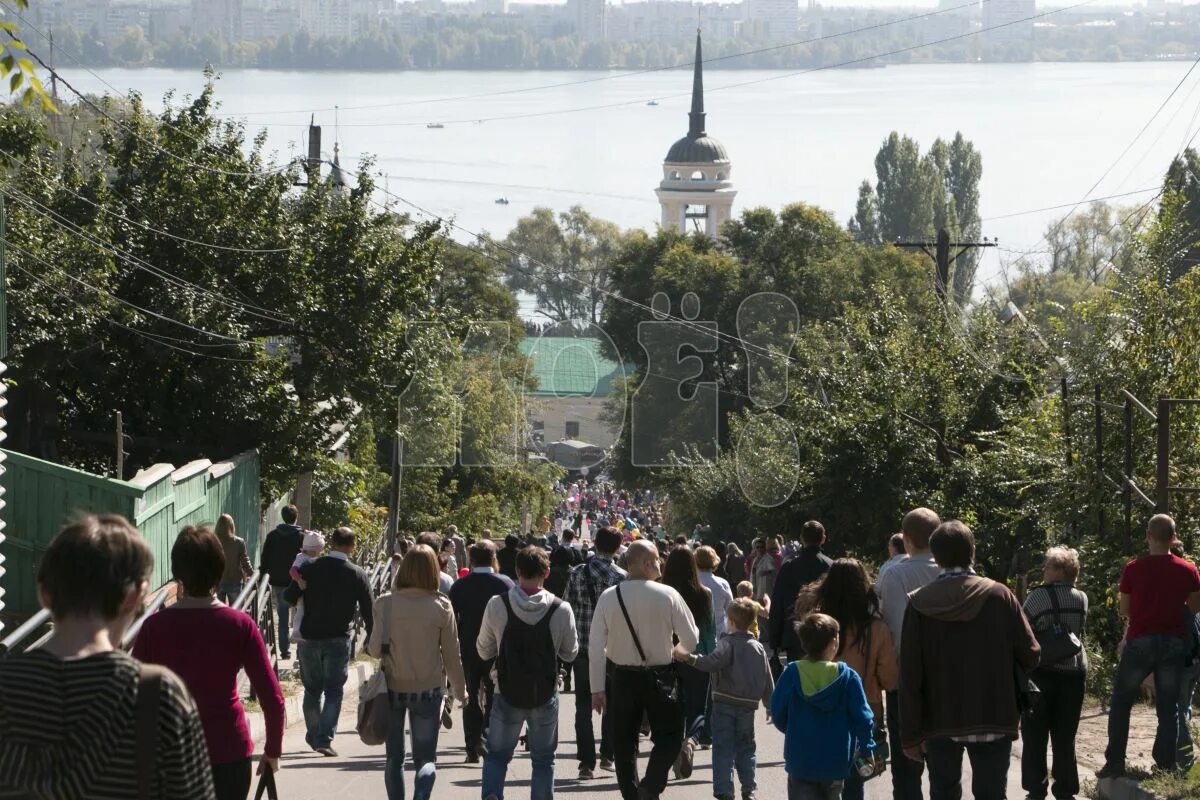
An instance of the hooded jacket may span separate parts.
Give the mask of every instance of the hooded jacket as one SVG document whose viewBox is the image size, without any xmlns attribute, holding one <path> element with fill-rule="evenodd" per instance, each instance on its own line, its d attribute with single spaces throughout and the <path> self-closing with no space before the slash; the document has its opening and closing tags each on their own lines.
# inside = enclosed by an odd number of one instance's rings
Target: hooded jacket
<svg viewBox="0 0 1200 800">
<path fill-rule="evenodd" d="M 689 660 L 690 665 L 701 671 L 714 674 L 712 689 L 712 702 L 721 702 L 755 709 L 760 702 L 769 709 L 773 688 L 773 679 L 765 650 L 759 641 L 746 632 L 735 632 L 723 635 L 712 653 L 702 656 L 692 655 Z"/>
<path fill-rule="evenodd" d="M 291 582 L 290 571 L 296 556 L 301 551 L 304 535 L 303 529 L 298 525 L 282 523 L 266 535 L 259 561 L 259 568 L 268 574 L 270 584 L 275 587 L 287 587 Z"/>
<path fill-rule="evenodd" d="M 503 594 L 490 598 L 486 608 L 476 645 L 479 658 L 488 661 L 496 658 L 508 619 L 508 613 L 503 602 Z M 569 604 L 561 602 L 548 626 L 559 660 L 572 663 L 578 653 L 578 642 L 573 613 Z M 536 625 L 549 610 L 557 597 L 544 589 L 533 595 L 529 595 L 518 585 L 510 589 L 507 595 L 515 615 L 528 625 Z M 493 668 L 493 680 L 499 680 Z"/>
<path fill-rule="evenodd" d="M 874 752 L 873 729 L 873 714 L 867 701 L 860 677 L 844 663 L 838 663 L 837 675 L 832 682 L 810 695 L 805 693 L 798 666 L 800 662 L 790 662 L 782 674 L 771 698 L 772 723 L 785 734 L 784 754 L 785 769 L 789 777 L 803 781 L 822 782 L 843 780 L 849 776 L 852 762 L 857 754 Z"/>
<path fill-rule="evenodd" d="M 916 747 L 928 739 L 1000 734 L 1016 740 L 1019 721 L 1014 668 L 1033 669 L 1039 663 L 1040 647 L 1015 597 L 1004 585 L 968 572 L 960 575 L 944 575 L 910 595 L 904 622 L 900 685 L 901 738 L 903 747 Z"/>
</svg>

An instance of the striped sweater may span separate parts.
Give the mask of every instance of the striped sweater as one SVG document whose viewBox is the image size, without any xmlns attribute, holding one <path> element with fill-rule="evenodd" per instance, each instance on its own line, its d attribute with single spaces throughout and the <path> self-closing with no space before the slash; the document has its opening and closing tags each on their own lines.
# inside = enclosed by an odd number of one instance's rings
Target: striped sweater
<svg viewBox="0 0 1200 800">
<path fill-rule="evenodd" d="M 40 800 L 138 800 L 135 712 L 139 666 L 133 658 L 122 652 L 106 652 L 75 660 L 65 660 L 40 650 L 0 660 L 0 798 L 36 798 Z M 212 800 L 214 793 L 210 766 L 197 710 L 182 683 L 172 674 L 167 674 L 162 683 L 154 797 L 166 800 Z"/>
</svg>

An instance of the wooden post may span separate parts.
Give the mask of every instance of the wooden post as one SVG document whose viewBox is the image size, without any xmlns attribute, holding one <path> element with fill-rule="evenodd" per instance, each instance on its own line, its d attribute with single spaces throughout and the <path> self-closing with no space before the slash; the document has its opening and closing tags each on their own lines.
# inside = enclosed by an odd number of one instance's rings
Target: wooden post
<svg viewBox="0 0 1200 800">
<path fill-rule="evenodd" d="M 124 441 L 123 422 L 122 411 L 115 411 L 116 421 L 116 464 L 115 477 L 119 480 L 124 480 L 124 462 L 125 452 L 123 448 Z"/>
</svg>

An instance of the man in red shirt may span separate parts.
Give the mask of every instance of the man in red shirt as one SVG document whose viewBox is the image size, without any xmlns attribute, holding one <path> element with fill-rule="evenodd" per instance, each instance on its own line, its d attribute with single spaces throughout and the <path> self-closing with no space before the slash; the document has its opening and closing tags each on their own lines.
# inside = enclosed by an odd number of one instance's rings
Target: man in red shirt
<svg viewBox="0 0 1200 800">
<path fill-rule="evenodd" d="M 1128 620 L 1125 646 L 1116 673 L 1110 709 L 1105 766 L 1096 774 L 1100 778 L 1118 777 L 1124 774 L 1130 714 L 1133 704 L 1137 701 L 1142 681 L 1150 674 L 1154 674 L 1158 725 L 1153 754 L 1155 764 L 1166 770 L 1176 770 L 1178 699 L 1180 695 L 1189 633 L 1186 628 L 1183 605 L 1200 614 L 1200 574 L 1194 565 L 1170 553 L 1170 547 L 1176 536 L 1175 521 L 1164 513 L 1150 519 L 1146 536 L 1150 554 L 1127 563 L 1120 582 L 1120 614 Z"/>
</svg>

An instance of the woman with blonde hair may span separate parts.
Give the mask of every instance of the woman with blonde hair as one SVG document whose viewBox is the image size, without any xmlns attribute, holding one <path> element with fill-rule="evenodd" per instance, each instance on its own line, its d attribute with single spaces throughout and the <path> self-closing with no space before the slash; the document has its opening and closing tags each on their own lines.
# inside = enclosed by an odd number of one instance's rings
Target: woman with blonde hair
<svg viewBox="0 0 1200 800">
<path fill-rule="evenodd" d="M 228 514 L 221 514 L 215 526 L 215 532 L 222 546 L 225 559 L 225 565 L 217 590 L 217 597 L 221 602 L 231 605 L 241 593 L 245 581 L 255 573 L 249 558 L 245 541 L 236 535 L 236 527 L 233 517 Z"/>
<path fill-rule="evenodd" d="M 429 545 L 417 544 L 408 549 L 397 571 L 393 592 L 382 596 L 374 603 L 373 616 L 376 621 L 366 648 L 371 656 L 380 658 L 392 700 L 391 726 L 386 745 L 385 784 L 389 800 L 405 798 L 404 772 L 406 715 L 411 728 L 413 759 L 416 772 L 413 800 L 426 800 L 431 796 L 436 777 L 435 762 L 445 686 L 448 680 L 455 698 L 464 706 L 466 702 L 465 679 L 461 661 L 455 616 L 449 599 L 438 591 L 441 568 L 437 555 Z"/>
<path fill-rule="evenodd" d="M 1086 653 L 1082 649 L 1078 654 L 1057 663 L 1041 663 L 1031 676 L 1041 692 L 1040 698 L 1031 713 L 1022 718 L 1022 788 L 1035 800 L 1047 797 L 1052 779 L 1055 798 L 1075 797 L 1080 790 L 1075 750 L 1075 741 L 1085 693 Z M 1088 596 L 1074 586 L 1080 571 L 1079 551 L 1065 547 L 1053 547 L 1046 551 L 1043 568 L 1044 584 L 1027 594 L 1023 609 L 1035 634 L 1044 632 L 1056 624 L 1064 626 L 1082 640 L 1088 612 Z M 1047 775 L 1047 746 L 1052 742 L 1053 760 L 1051 774 Z"/>
</svg>

